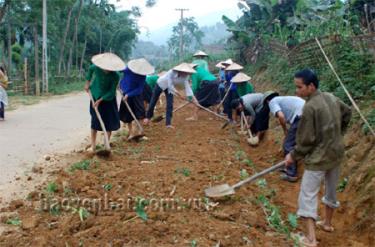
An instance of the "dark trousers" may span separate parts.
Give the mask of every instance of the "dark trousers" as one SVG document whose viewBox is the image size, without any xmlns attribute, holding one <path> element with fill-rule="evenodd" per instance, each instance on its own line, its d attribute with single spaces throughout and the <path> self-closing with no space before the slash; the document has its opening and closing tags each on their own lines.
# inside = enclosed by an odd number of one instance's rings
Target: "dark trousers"
<svg viewBox="0 0 375 247">
<path fill-rule="evenodd" d="M 284 151 L 284 155 L 286 155 L 292 151 L 293 151 L 296 144 L 296 134 L 300 118 L 298 117 L 296 117 L 293 123 L 288 130 L 287 135 L 284 141 L 283 147 Z M 296 177 L 297 175 L 297 162 L 294 162 L 292 165 L 287 167 L 286 174 L 289 176 Z"/>
<path fill-rule="evenodd" d="M 158 85 L 156 85 L 153 91 L 153 92 L 149 106 L 146 114 L 146 118 L 150 119 L 153 117 L 154 113 L 154 109 L 160 96 L 160 95 L 163 91 Z M 173 112 L 173 94 L 171 94 L 167 91 L 169 90 L 168 89 L 164 90 L 164 93 L 166 97 L 166 126 L 171 125 L 171 123 Z"/>
<path fill-rule="evenodd" d="M 3 102 L 0 102 L 0 118 L 3 118 L 4 120 L 5 116 L 5 106 Z"/>
<path fill-rule="evenodd" d="M 232 114 L 231 103 L 233 100 L 239 98 L 239 97 L 236 90 L 233 90 L 227 89 L 230 90 L 226 98 L 223 103 L 224 109 L 224 113 L 226 113 L 229 119 L 229 120 L 233 120 Z"/>
</svg>

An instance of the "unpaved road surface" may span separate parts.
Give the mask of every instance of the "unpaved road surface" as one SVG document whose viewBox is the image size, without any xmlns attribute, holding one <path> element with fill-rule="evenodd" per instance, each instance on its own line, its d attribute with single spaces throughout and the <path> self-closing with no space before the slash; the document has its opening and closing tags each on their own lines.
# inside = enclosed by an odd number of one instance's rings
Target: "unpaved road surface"
<svg viewBox="0 0 375 247">
<path fill-rule="evenodd" d="M 16 177 L 27 174 L 36 162 L 37 164 L 47 156 L 52 154 L 69 152 L 81 146 L 89 132 L 90 117 L 88 111 L 89 104 L 88 97 L 85 93 L 78 93 L 50 99 L 35 105 L 25 106 L 14 111 L 6 112 L 6 121 L 0 123 L 0 193 L 4 198 L 4 193 L 6 193 L 10 184 Z"/>
</svg>

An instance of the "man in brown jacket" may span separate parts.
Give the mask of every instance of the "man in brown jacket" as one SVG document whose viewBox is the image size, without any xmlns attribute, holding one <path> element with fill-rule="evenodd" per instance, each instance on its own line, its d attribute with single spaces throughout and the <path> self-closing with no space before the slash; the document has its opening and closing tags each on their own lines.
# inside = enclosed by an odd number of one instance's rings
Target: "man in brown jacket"
<svg viewBox="0 0 375 247">
<path fill-rule="evenodd" d="M 321 221 L 316 222 L 316 226 L 322 230 L 329 232 L 334 230 L 331 223 L 334 209 L 338 207 L 339 203 L 336 198 L 336 187 L 339 179 L 340 171 L 340 165 L 344 156 L 344 147 L 343 136 L 351 118 L 351 109 L 334 95 L 319 91 L 319 81 L 313 70 L 305 69 L 295 74 L 296 95 L 306 99 L 306 103 L 304 107 L 297 132 L 296 143 L 295 149 L 287 155 L 285 161 L 287 166 L 296 161 L 304 159 L 305 169 L 302 180 L 298 202 L 298 210 L 297 215 L 305 220 L 307 234 L 299 239 L 302 246 L 317 246 L 315 231 L 315 222 L 318 217 L 317 211 L 318 205 L 317 199 L 321 183 L 324 179 L 325 187 L 325 193 L 321 201 L 325 204 L 325 219 Z"/>
</svg>

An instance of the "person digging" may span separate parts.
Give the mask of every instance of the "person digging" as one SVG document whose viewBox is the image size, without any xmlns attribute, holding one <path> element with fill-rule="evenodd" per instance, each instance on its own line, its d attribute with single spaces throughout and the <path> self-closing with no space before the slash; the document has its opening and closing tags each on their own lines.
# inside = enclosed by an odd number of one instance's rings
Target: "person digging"
<svg viewBox="0 0 375 247">
<path fill-rule="evenodd" d="M 220 103 L 219 82 L 216 77 L 203 67 L 203 66 L 199 65 L 195 68 L 196 71 L 197 72 L 191 75 L 192 85 L 192 90 L 197 102 L 202 106 L 206 108 L 216 105 Z M 186 119 L 188 121 L 194 121 L 198 120 L 198 113 L 200 109 L 197 105 L 194 109 L 193 116 Z"/>
<path fill-rule="evenodd" d="M 284 156 L 291 152 L 294 148 L 296 143 L 296 134 L 298 126 L 304 105 L 305 101 L 299 97 L 293 96 L 281 96 L 277 93 L 272 91 L 265 92 L 264 101 L 264 105 L 269 108 L 271 114 L 277 118 L 283 130 L 285 136 L 283 146 Z M 295 163 L 281 170 L 284 174 L 281 175 L 281 179 L 285 181 L 292 182 L 296 182 L 298 179 L 297 167 L 297 163 Z M 286 126 L 289 125 L 289 128 Z"/>
<path fill-rule="evenodd" d="M 243 96 L 238 99 L 233 100 L 231 104 L 232 108 L 233 109 L 239 112 L 244 112 L 244 115 L 249 119 L 248 121 L 251 132 L 257 137 L 259 141 L 263 140 L 265 134 L 269 127 L 269 108 L 263 106 L 262 101 L 263 103 L 264 94 L 260 93 L 253 93 L 251 94 L 247 94 Z"/>
<path fill-rule="evenodd" d="M 145 111 L 143 99 L 143 92 L 146 82 L 146 75 L 154 73 L 154 67 L 150 65 L 148 61 L 143 58 L 139 59 L 131 60 L 123 72 L 123 77 L 120 83 L 120 88 L 123 94 L 123 98 L 121 102 L 119 111 L 120 119 L 123 123 L 127 124 L 129 132 L 128 133 L 128 140 L 137 139 L 144 136 L 143 129 L 144 128 L 140 127 L 139 120 L 143 120 L 145 116 Z M 132 125 L 133 120 L 134 122 L 135 120 L 138 126 L 138 130 L 134 132 Z"/>
<path fill-rule="evenodd" d="M 191 64 L 183 63 L 177 66 L 176 66 L 158 79 L 153 92 L 149 106 L 146 113 L 146 117 L 143 122 L 147 126 L 154 114 L 154 110 L 157 102 L 162 92 L 164 92 L 166 99 L 166 128 L 173 128 L 172 123 L 173 107 L 174 95 L 176 95 L 185 101 L 185 97 L 176 90 L 175 85 L 181 84 L 184 85 L 186 97 L 191 96 L 193 101 L 197 103 L 191 88 L 189 84 L 188 77 L 192 74 L 196 72 L 191 66 Z"/>
<path fill-rule="evenodd" d="M 116 97 L 116 89 L 120 78 L 118 73 L 115 71 L 123 71 L 126 65 L 118 56 L 112 53 L 104 53 L 93 56 L 92 61 L 93 64 L 90 66 L 86 76 L 87 81 L 84 88 L 89 94 L 91 99 L 90 105 L 91 125 L 91 147 L 88 151 L 96 152 L 96 145 L 97 131 L 106 131 L 105 136 L 105 143 L 106 149 L 109 149 L 109 142 L 112 131 L 118 130 L 120 127 L 120 122 Z"/>
<path fill-rule="evenodd" d="M 340 207 L 336 197 L 336 188 L 339 180 L 340 172 L 340 166 L 344 157 L 345 148 L 343 136 L 349 124 L 351 117 L 351 109 L 339 99 L 330 93 L 322 92 L 319 89 L 319 81 L 315 73 L 311 69 L 306 69 L 296 73 L 294 77 L 294 81 L 296 88 L 296 95 L 307 99 L 302 113 L 297 132 L 295 148 L 286 156 L 285 161 L 287 168 L 299 160 L 304 160 L 305 168 L 300 188 L 297 215 L 304 220 L 306 228 L 306 235 L 295 235 L 302 246 L 314 247 L 319 245 L 316 239 L 315 226 L 324 231 L 329 232 L 333 232 L 332 220 L 335 207 Z M 325 189 L 322 201 L 325 206 L 325 217 L 322 221 L 317 221 L 318 197 L 320 186 L 324 179 Z"/>
</svg>

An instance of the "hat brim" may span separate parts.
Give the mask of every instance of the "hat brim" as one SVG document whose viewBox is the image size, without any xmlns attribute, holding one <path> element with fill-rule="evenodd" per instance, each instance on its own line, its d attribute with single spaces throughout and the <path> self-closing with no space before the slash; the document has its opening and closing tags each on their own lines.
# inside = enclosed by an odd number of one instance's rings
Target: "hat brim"
<svg viewBox="0 0 375 247">
<path fill-rule="evenodd" d="M 121 71 L 125 69 L 126 65 L 124 61 L 119 57 L 116 55 L 112 53 L 101 53 L 103 54 L 98 54 L 93 56 L 91 60 L 93 64 L 102 69 L 108 71 Z"/>
<path fill-rule="evenodd" d="M 147 75 L 154 73 L 155 71 L 154 67 L 145 59 L 136 59 L 128 62 L 128 67 L 133 73 L 146 76 Z"/>
</svg>

